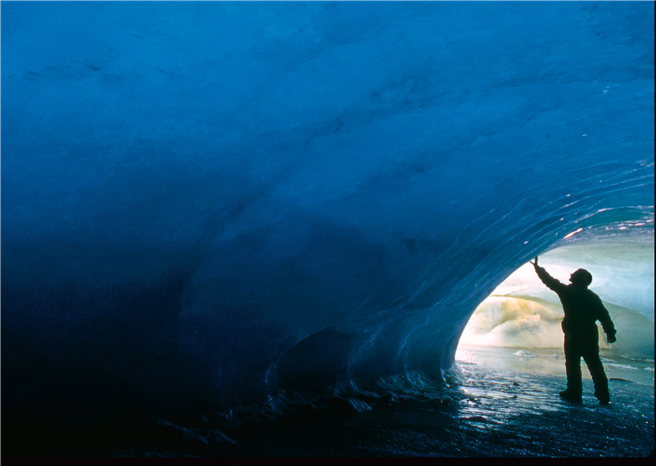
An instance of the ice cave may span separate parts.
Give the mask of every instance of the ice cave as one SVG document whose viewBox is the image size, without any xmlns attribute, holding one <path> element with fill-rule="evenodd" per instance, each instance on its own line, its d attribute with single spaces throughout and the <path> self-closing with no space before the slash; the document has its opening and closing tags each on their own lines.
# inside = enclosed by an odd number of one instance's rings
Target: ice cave
<svg viewBox="0 0 656 466">
<path fill-rule="evenodd" d="M 653 382 L 653 337 L 628 337 L 654 323 L 654 3 L 644 2 L 3 2 L 1 6 L 2 86 L 2 386 L 3 438 L 35 406 L 137 406 L 141 409 L 229 412 L 237 407 L 260 407 L 294 394 L 307 400 L 336 393 L 375 393 L 379 386 L 448 385 L 460 337 L 475 310 L 492 293 L 526 295 L 527 290 L 494 291 L 533 257 L 543 255 L 554 273 L 587 265 L 594 268 L 596 290 L 605 301 L 631 311 L 617 342 L 651 356 Z M 498 336 L 528 338 L 498 327 L 493 335 L 480 329 L 478 343 L 493 345 Z"/>
</svg>

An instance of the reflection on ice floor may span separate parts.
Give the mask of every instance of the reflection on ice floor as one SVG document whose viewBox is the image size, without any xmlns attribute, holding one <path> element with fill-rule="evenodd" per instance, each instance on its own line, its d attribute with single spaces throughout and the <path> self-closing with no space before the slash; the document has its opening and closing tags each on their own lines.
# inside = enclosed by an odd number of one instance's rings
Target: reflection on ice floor
<svg viewBox="0 0 656 466">
<path fill-rule="evenodd" d="M 245 424 L 222 431 L 231 441 L 218 444 L 189 444 L 176 452 L 204 456 L 386 456 L 520 457 L 525 456 L 570 457 L 646 457 L 654 454 L 654 408 L 653 371 L 650 385 L 618 378 L 611 379 L 612 405 L 602 407 L 593 396 L 591 380 L 584 380 L 583 404 L 572 404 L 559 399 L 558 392 L 566 385 L 562 369 L 559 374 L 521 370 L 516 361 L 533 360 L 533 370 L 541 357 L 516 356 L 506 351 L 478 353 L 474 351 L 468 360 L 457 361 L 453 379 L 447 387 L 430 387 L 419 380 L 412 387 L 394 391 L 394 397 L 383 396 L 377 401 L 363 398 L 354 404 L 352 398 L 343 398 L 358 408 L 349 412 L 341 409 L 323 411 L 309 408 L 287 412 L 274 420 Z M 556 370 L 547 364 L 548 370 Z"/>
<path fill-rule="evenodd" d="M 584 380 L 583 404 L 571 404 L 560 399 L 558 393 L 566 385 L 561 362 L 542 364 L 550 359 L 539 352 L 514 354 L 509 348 L 496 351 L 485 348 L 482 352 L 475 350 L 461 352 L 447 386 L 434 386 L 420 377 L 401 380 L 392 379 L 373 392 L 357 391 L 338 394 L 313 403 L 309 400 L 279 404 L 274 416 L 263 407 L 225 413 L 185 413 L 181 416 L 154 417 L 137 415 L 133 410 L 102 415 L 87 412 L 83 415 L 54 410 L 50 413 L 39 412 L 35 421 L 21 412 L 20 421 L 10 419 L 10 424 L 17 427 L 3 434 L 3 454 L 9 456 L 191 456 L 215 457 L 228 456 L 273 457 L 310 456 L 475 457 L 647 457 L 654 454 L 654 405 L 653 372 L 643 370 L 650 363 L 631 361 L 616 362 L 618 371 L 610 374 L 611 406 L 601 406 L 593 396 L 592 380 Z M 627 376 L 644 373 L 651 376 L 651 384 L 640 383 Z M 636 370 L 621 368 L 622 364 L 636 366 Z"/>
<path fill-rule="evenodd" d="M 260 454 L 272 456 L 398 456 L 514 457 L 531 456 L 570 457 L 642 457 L 654 455 L 654 387 L 628 381 L 611 380 L 610 384 L 613 400 L 611 406 L 601 406 L 592 395 L 591 380 L 584 381 L 586 392 L 582 404 L 572 404 L 559 399 L 558 392 L 564 387 L 565 379 L 562 375 L 543 374 L 504 369 L 474 362 L 460 360 L 455 368 L 457 382 L 442 388 L 417 387 L 411 396 L 397 396 L 392 402 L 372 404 L 372 408 L 344 418 L 328 414 L 324 416 L 285 416 L 267 427 L 260 425 L 256 435 L 249 429 L 248 436 L 236 431 L 229 434 L 246 454 Z M 504 359 L 504 351 L 497 353 L 497 362 Z"/>
<path fill-rule="evenodd" d="M 572 404 L 559 399 L 558 392 L 565 387 L 566 377 L 553 375 L 554 365 L 550 363 L 540 364 L 541 355 L 503 354 L 510 349 L 500 349 L 503 351 L 482 353 L 463 351 L 459 356 L 458 366 L 464 380 L 460 385 L 463 394 L 470 397 L 462 401 L 459 416 L 464 425 L 478 423 L 480 428 L 499 433 L 488 434 L 490 438 L 515 439 L 511 442 L 489 443 L 490 456 L 628 456 L 651 456 L 654 452 L 654 411 L 653 372 L 642 371 L 651 376 L 651 384 L 643 384 L 609 374 L 612 405 L 607 407 L 599 405 L 593 394 L 593 385 L 591 379 L 584 380 L 583 404 Z M 517 370 L 523 365 L 531 365 L 532 371 Z M 492 361 L 503 364 L 494 368 L 486 364 Z M 526 360 L 534 360 L 532 365 Z"/>
</svg>

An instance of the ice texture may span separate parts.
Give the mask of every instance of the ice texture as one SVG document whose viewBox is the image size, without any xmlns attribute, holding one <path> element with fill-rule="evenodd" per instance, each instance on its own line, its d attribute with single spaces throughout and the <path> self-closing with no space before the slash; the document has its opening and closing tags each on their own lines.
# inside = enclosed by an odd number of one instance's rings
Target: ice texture
<svg viewBox="0 0 656 466">
<path fill-rule="evenodd" d="M 611 236 L 653 242 L 654 4 L 649 2 L 2 2 L 2 407 L 26 399 L 66 396 L 139 396 L 150 403 L 210 404 L 225 407 L 268 399 L 283 389 L 324 391 L 343 383 L 359 384 L 385 376 L 417 374 L 439 381 L 452 364 L 459 337 L 474 309 L 507 277 L 527 260 L 557 245 Z"/>
</svg>

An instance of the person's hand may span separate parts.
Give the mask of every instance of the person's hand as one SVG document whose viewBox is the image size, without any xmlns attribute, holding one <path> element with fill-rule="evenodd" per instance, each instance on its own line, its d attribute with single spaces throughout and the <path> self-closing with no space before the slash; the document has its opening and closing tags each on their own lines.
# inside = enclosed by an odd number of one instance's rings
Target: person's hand
<svg viewBox="0 0 656 466">
<path fill-rule="evenodd" d="M 533 267 L 537 269 L 538 265 L 538 257 L 536 256 L 534 260 L 536 261 L 534 262 L 528 261 L 533 265 L 535 266 Z"/>
<path fill-rule="evenodd" d="M 614 335 L 608 335 L 607 338 L 608 343 L 615 343 L 616 341 L 616 336 Z"/>
</svg>

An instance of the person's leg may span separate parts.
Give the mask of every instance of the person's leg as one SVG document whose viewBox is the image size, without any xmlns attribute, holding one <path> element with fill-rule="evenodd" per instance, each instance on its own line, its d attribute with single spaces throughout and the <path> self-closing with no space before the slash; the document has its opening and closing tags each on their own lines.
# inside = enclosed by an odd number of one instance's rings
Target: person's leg
<svg viewBox="0 0 656 466">
<path fill-rule="evenodd" d="M 566 334 L 564 348 L 566 363 L 567 385 L 567 389 L 559 394 L 562 398 L 571 401 L 581 401 L 582 392 L 581 357 L 580 344 L 572 334 Z"/>
<path fill-rule="evenodd" d="M 610 403 L 610 397 L 608 385 L 608 380 L 602 363 L 599 356 L 598 349 L 598 345 L 588 351 L 583 355 L 592 377 L 594 383 L 595 391 L 594 395 L 598 399 L 600 403 L 605 405 Z"/>
</svg>

